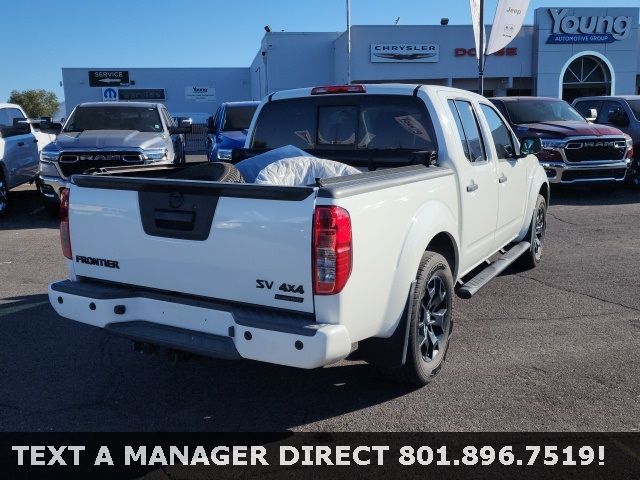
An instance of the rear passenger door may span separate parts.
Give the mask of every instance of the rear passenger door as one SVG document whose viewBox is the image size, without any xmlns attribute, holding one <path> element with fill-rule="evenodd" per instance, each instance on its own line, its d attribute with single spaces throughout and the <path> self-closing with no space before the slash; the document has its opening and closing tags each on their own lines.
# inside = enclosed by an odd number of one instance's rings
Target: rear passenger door
<svg viewBox="0 0 640 480">
<path fill-rule="evenodd" d="M 481 103 L 480 108 L 485 121 L 485 137 L 491 140 L 486 143 L 489 157 L 495 161 L 497 168 L 499 196 L 498 221 L 495 236 L 495 248 L 499 249 L 514 239 L 519 233 L 522 227 L 528 193 L 528 188 L 526 164 L 518 160 L 517 155 L 519 149 L 516 145 L 516 141 L 511 131 L 492 105 Z"/>
<path fill-rule="evenodd" d="M 461 229 L 460 236 L 463 249 L 461 271 L 466 271 L 481 262 L 493 253 L 495 233 L 498 215 L 498 188 L 495 164 L 486 152 L 485 142 L 482 136 L 476 108 L 470 100 L 451 98 L 446 101 L 459 138 L 458 149 L 459 178 L 461 194 Z"/>
</svg>

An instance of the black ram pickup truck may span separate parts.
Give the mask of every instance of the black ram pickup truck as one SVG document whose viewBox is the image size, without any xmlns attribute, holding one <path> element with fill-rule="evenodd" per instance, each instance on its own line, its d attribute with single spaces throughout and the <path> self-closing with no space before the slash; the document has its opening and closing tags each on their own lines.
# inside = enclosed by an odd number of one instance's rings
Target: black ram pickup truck
<svg viewBox="0 0 640 480">
<path fill-rule="evenodd" d="M 623 182 L 627 173 L 633 153 L 632 139 L 620 130 L 611 126 L 594 124 L 589 122 L 569 104 L 561 99 L 541 97 L 494 97 L 490 99 L 510 123 L 514 131 L 519 138 L 535 136 L 541 138 L 543 149 L 537 156 L 546 173 L 550 183 L 559 184 L 587 183 L 591 184 Z"/>
</svg>

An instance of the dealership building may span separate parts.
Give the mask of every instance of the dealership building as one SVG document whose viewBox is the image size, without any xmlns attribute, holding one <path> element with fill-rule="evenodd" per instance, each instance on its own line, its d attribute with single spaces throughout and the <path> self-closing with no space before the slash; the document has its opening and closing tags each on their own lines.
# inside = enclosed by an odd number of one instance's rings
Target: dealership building
<svg viewBox="0 0 640 480">
<path fill-rule="evenodd" d="M 350 73 L 352 83 L 374 83 L 393 82 L 434 84 L 477 90 L 477 63 L 472 25 L 386 25 L 382 26 L 351 26 L 351 55 L 346 32 L 266 32 L 251 66 L 243 68 L 109 68 L 100 65 L 90 68 L 62 68 L 67 115 L 78 102 L 107 100 L 142 100 L 163 101 L 174 116 L 191 116 L 202 124 L 221 102 L 259 99 L 271 92 L 284 89 L 327 84 L 346 84 Z M 640 94 L 640 36 L 638 8 L 583 8 L 553 7 L 535 9 L 534 25 L 525 25 L 507 48 L 487 57 L 485 71 L 485 95 L 531 95 L 559 97 L 571 100 L 577 96 L 611 94 Z"/>
</svg>

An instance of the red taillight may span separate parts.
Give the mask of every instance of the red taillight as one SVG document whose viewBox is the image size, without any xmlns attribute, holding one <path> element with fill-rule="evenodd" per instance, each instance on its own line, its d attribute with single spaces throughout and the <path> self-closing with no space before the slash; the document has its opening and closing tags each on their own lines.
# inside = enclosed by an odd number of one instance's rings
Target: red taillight
<svg viewBox="0 0 640 480">
<path fill-rule="evenodd" d="M 314 294 L 321 295 L 337 294 L 343 289 L 350 275 L 352 266 L 352 242 L 351 223 L 349 214 L 345 209 L 335 206 L 319 206 L 315 208 L 313 234 L 313 284 Z"/>
<path fill-rule="evenodd" d="M 331 94 L 350 93 L 366 93 L 364 85 L 340 85 L 338 86 L 326 86 L 314 87 L 311 91 L 311 95 Z"/>
<path fill-rule="evenodd" d="M 59 213 L 60 221 L 60 237 L 63 254 L 67 259 L 72 259 L 72 253 L 70 236 L 69 225 L 69 189 L 65 188 L 60 191 L 60 209 Z"/>
</svg>

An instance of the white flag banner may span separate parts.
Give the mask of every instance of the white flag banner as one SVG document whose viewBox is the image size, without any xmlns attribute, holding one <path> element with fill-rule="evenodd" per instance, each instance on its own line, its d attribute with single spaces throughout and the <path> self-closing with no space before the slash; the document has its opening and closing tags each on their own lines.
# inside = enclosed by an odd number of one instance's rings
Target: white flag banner
<svg viewBox="0 0 640 480">
<path fill-rule="evenodd" d="M 480 59 L 479 58 L 481 50 L 480 47 L 480 0 L 469 0 L 470 6 L 473 29 L 474 33 L 475 41 L 476 58 Z M 483 50 L 486 46 L 486 34 L 484 34 L 484 25 L 482 25 L 483 31 Z"/>
<path fill-rule="evenodd" d="M 487 55 L 497 52 L 509 44 L 521 29 L 529 4 L 529 0 L 499 0 L 496 10 L 496 12 L 491 31 L 491 35 L 486 50 Z"/>
</svg>

